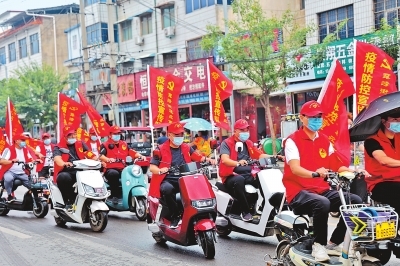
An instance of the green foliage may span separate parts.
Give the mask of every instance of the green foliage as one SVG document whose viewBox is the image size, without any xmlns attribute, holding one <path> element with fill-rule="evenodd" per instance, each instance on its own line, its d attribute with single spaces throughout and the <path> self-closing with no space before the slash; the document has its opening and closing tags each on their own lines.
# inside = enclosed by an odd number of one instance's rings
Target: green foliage
<svg viewBox="0 0 400 266">
<path fill-rule="evenodd" d="M 41 124 L 48 124 L 50 121 L 56 124 L 57 114 L 54 106 L 57 105 L 57 93 L 61 91 L 67 84 L 67 78 L 56 73 L 52 67 L 48 66 L 41 66 L 37 64 L 31 64 L 28 66 L 23 66 L 14 71 L 15 76 L 0 83 L 1 92 L 0 97 L 0 117 L 5 117 L 7 99 L 9 96 L 16 109 L 18 114 L 26 116 L 25 120 L 30 128 L 32 121 L 39 118 Z"/>
<path fill-rule="evenodd" d="M 400 37 L 396 26 L 391 26 L 384 17 L 381 21 L 379 29 L 373 29 L 373 34 L 374 38 L 372 39 L 367 36 L 371 34 L 368 34 L 364 35 L 369 41 L 371 43 L 379 47 L 383 50 L 390 56 L 394 59 L 398 59 L 399 53 L 399 48 L 398 41 Z M 396 35 L 397 39 L 390 39 L 389 36 L 392 36 L 392 32 L 396 32 L 395 37 Z M 397 62 L 394 63 L 395 67 L 397 67 Z M 397 21 L 393 24 L 398 25 Z"/>
</svg>

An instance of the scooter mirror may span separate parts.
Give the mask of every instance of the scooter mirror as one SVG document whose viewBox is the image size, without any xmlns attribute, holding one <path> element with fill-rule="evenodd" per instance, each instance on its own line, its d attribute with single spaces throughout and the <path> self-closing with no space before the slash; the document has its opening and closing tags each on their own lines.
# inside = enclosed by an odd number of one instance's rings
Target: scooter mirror
<svg viewBox="0 0 400 266">
<path fill-rule="evenodd" d="M 218 144 L 217 140 L 213 139 L 211 139 L 210 142 L 210 146 L 212 150 L 213 150 L 217 149 L 218 145 Z"/>
<path fill-rule="evenodd" d="M 241 142 L 236 142 L 235 146 L 235 150 L 239 153 L 241 153 L 243 149 L 243 143 Z"/>
<path fill-rule="evenodd" d="M 153 158 L 156 160 L 160 160 L 161 156 L 161 151 L 159 149 L 155 149 L 153 152 Z"/>
<path fill-rule="evenodd" d="M 69 149 L 65 148 L 61 148 L 59 149 L 61 153 L 65 154 L 69 154 L 70 150 L 69 152 Z"/>
<path fill-rule="evenodd" d="M 109 144 L 108 147 L 110 149 L 114 149 L 115 145 L 113 144 Z"/>
<path fill-rule="evenodd" d="M 127 162 L 125 163 L 132 163 L 133 161 L 132 157 L 131 156 L 127 156 L 125 161 Z"/>
</svg>

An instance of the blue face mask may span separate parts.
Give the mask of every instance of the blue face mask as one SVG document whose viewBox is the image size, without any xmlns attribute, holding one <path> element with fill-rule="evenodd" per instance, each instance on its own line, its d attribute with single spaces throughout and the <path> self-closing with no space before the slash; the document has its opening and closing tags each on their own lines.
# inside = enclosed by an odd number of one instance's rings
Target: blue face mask
<svg viewBox="0 0 400 266">
<path fill-rule="evenodd" d="M 247 141 L 249 139 L 250 135 L 250 133 L 248 132 L 240 132 L 239 135 L 239 139 L 243 142 Z"/>
<path fill-rule="evenodd" d="M 76 138 L 71 138 L 67 139 L 68 144 L 73 145 L 71 144 L 75 144 L 76 140 Z"/>
<path fill-rule="evenodd" d="M 323 120 L 323 118 L 318 118 L 310 117 L 312 118 L 308 118 L 308 126 L 307 126 L 310 130 L 315 132 L 319 130 L 322 126 Z"/>
<path fill-rule="evenodd" d="M 51 142 L 51 140 L 49 139 L 47 139 L 43 141 L 45 145 L 49 145 Z"/>
<path fill-rule="evenodd" d="M 400 133 L 400 122 L 390 122 L 389 130 L 393 132 L 394 133 Z"/>
<path fill-rule="evenodd" d="M 96 141 L 98 139 L 97 136 L 91 136 L 91 140 L 94 141 Z"/>
<path fill-rule="evenodd" d="M 184 137 L 174 137 L 173 140 L 173 144 L 177 146 L 179 146 L 183 143 Z"/>
<path fill-rule="evenodd" d="M 25 141 L 21 141 L 19 145 L 20 145 L 21 149 L 22 148 L 26 147 L 26 142 Z"/>
<path fill-rule="evenodd" d="M 119 141 L 121 136 L 119 135 L 112 135 L 112 140 L 116 142 Z"/>
</svg>

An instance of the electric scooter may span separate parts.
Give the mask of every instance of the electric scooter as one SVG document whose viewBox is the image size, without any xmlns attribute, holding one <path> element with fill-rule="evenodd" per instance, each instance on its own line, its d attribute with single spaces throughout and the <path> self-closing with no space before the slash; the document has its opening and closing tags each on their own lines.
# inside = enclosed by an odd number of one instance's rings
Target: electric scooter
<svg viewBox="0 0 400 266">
<path fill-rule="evenodd" d="M 147 216 L 147 186 L 143 172 L 141 166 L 133 163 L 132 157 L 128 156 L 124 162 L 120 161 L 126 165 L 121 174 L 120 183 L 122 191 L 122 198 L 118 198 L 118 202 L 115 202 L 111 199 L 107 199 L 106 202 L 107 206 L 113 211 L 128 211 L 135 212 L 137 218 L 141 221 L 145 221 Z M 108 184 L 105 185 L 108 187 Z"/>
<path fill-rule="evenodd" d="M 23 200 L 15 200 L 8 202 L 5 198 L 1 198 L 5 189 L 4 186 L 4 179 L 0 183 L 0 216 L 4 216 L 8 214 L 10 210 L 27 211 L 33 211 L 33 214 L 38 218 L 44 218 L 47 214 L 49 209 L 47 199 L 38 195 L 43 192 L 43 187 L 30 186 L 32 187 L 24 194 Z M 17 164 L 22 164 L 23 169 L 27 172 L 31 184 L 33 179 L 37 178 L 36 166 L 38 162 L 34 161 L 35 162 L 24 163 L 26 162 L 17 162 Z M 22 181 L 16 179 L 13 183 L 13 187 L 12 191 L 16 190 L 18 186 L 22 185 Z"/>
<path fill-rule="evenodd" d="M 215 255 L 215 245 L 216 239 L 215 235 L 216 201 L 214 193 L 208 180 L 201 171 L 207 165 L 193 162 L 177 167 L 171 167 L 168 172 L 181 177 L 179 178 L 180 192 L 176 194 L 176 200 L 178 204 L 180 213 L 182 213 L 182 223 L 175 229 L 170 228 L 170 212 L 164 201 L 161 199 L 150 196 L 148 198 L 149 212 L 147 218 L 148 228 L 157 243 L 163 243 L 170 241 L 176 244 L 184 246 L 196 245 L 197 244 L 202 247 L 204 254 L 207 259 L 212 259 Z M 157 153 L 157 149 L 152 156 L 156 157 L 160 157 Z"/>
<path fill-rule="evenodd" d="M 99 170 L 101 167 L 101 162 L 88 159 L 79 160 L 73 161 L 73 168 L 77 170 L 76 176 L 75 191 L 77 194 L 72 210 L 67 210 L 61 193 L 58 187 L 51 179 L 47 179 L 50 190 L 50 196 L 52 203 L 54 209 L 51 212 L 55 219 L 56 224 L 59 226 L 64 226 L 68 222 L 83 224 L 84 223 L 89 223 L 93 231 L 97 232 L 101 232 L 106 228 L 108 221 L 108 215 L 109 209 L 105 202 L 106 199 L 110 194 L 107 189 L 101 173 Z M 69 154 L 69 150 L 64 148 L 60 148 L 60 152 Z"/>
</svg>

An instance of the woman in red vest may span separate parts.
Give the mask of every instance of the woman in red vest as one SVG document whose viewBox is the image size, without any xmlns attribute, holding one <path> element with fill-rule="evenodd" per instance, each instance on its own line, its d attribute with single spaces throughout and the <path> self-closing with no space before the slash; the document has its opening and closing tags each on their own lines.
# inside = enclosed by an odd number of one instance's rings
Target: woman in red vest
<svg viewBox="0 0 400 266">
<path fill-rule="evenodd" d="M 36 151 L 39 158 L 40 158 L 45 161 L 44 162 L 40 164 L 37 165 L 38 177 L 43 177 L 48 176 L 50 167 L 52 167 L 52 163 L 51 163 L 53 155 L 54 144 L 51 143 L 50 135 L 48 133 L 44 133 L 42 136 L 42 142 L 36 147 Z"/>
<path fill-rule="evenodd" d="M 364 142 L 365 152 L 365 166 L 371 177 L 366 179 L 368 190 L 372 192 L 371 197 L 375 200 L 389 205 L 395 208 L 396 212 L 400 214 L 400 202 L 398 196 L 398 191 L 400 191 L 400 110 L 397 109 L 392 112 L 385 113 L 381 115 L 382 124 L 380 130 L 374 135 L 370 137 Z"/>
<path fill-rule="evenodd" d="M 315 237 L 312 249 L 312 256 L 314 256 L 316 261 L 324 261 L 329 260 L 328 254 L 337 255 L 341 255 L 341 249 L 338 245 L 343 242 L 346 231 L 346 227 L 342 218 L 339 222 L 331 237 L 329 244 L 327 246 L 328 222 L 328 218 L 329 212 L 338 212 L 341 204 L 339 193 L 335 190 L 331 190 L 328 184 L 324 179 L 329 169 L 339 172 L 348 171 L 354 171 L 341 163 L 335 152 L 333 147 L 326 135 L 318 132 L 324 122 L 322 116 L 323 112 L 319 102 L 313 101 L 304 103 L 300 111 L 300 120 L 304 126 L 295 132 L 286 139 L 284 144 L 286 161 L 284 168 L 283 182 L 286 189 L 286 194 L 287 200 L 296 213 L 307 214 L 313 216 L 314 234 Z M 352 205 L 362 203 L 361 197 L 350 193 Z M 313 173 L 317 173 L 321 176 L 313 179 Z M 370 174 L 365 172 L 366 176 Z"/>
</svg>

